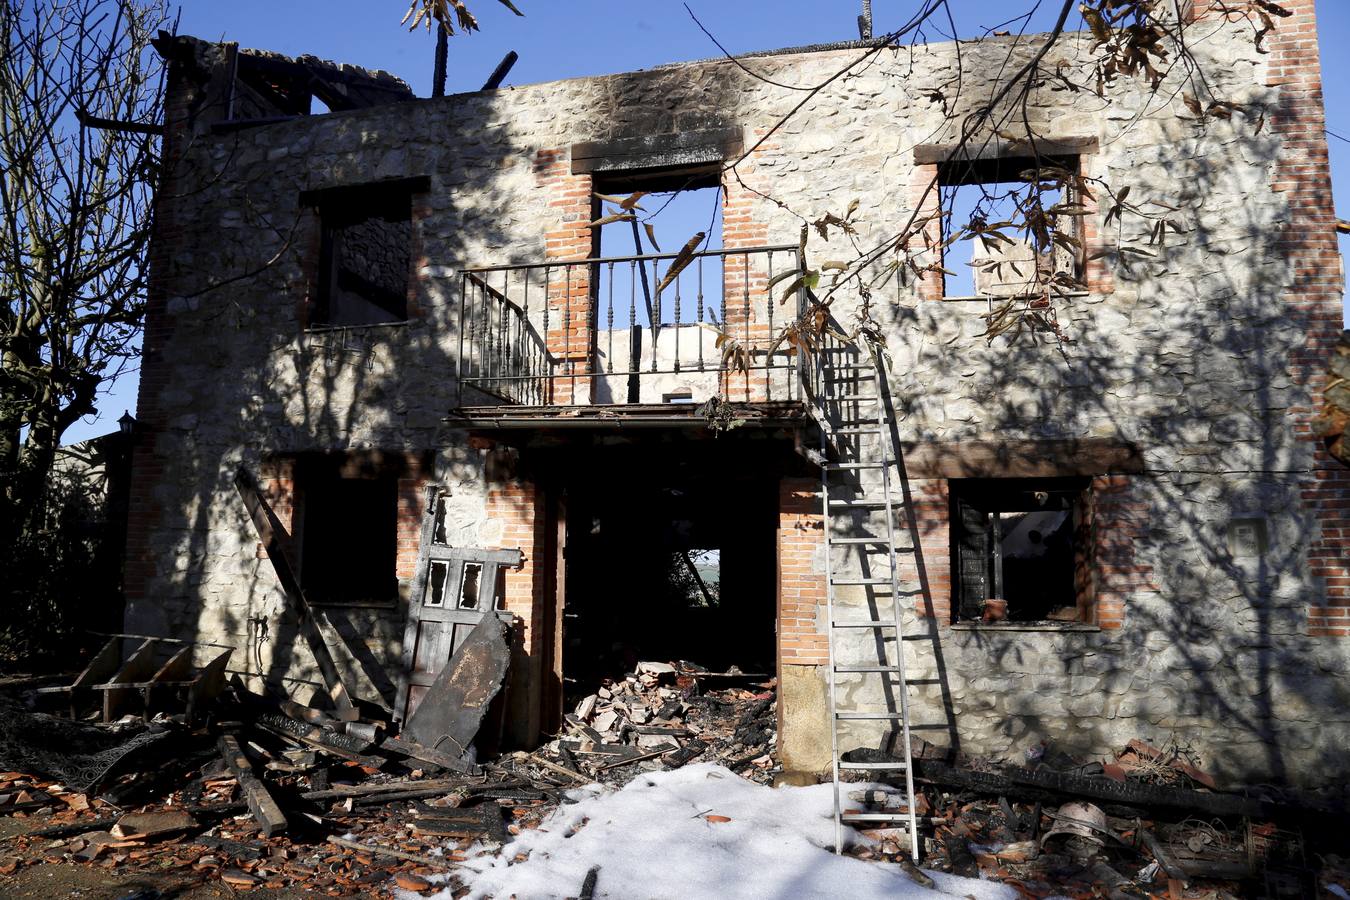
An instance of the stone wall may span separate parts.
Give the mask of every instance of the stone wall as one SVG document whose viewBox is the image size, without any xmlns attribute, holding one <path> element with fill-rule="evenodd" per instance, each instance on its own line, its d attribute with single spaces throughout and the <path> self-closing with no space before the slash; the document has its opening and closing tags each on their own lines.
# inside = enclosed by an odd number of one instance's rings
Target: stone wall
<svg viewBox="0 0 1350 900">
<path fill-rule="evenodd" d="M 1086 630 L 1026 631 L 952 627 L 944 478 L 916 477 L 905 609 L 918 673 L 916 718 L 936 727 L 923 736 L 979 752 L 1017 754 L 1046 738 L 1095 752 L 1137 735 L 1162 740 L 1175 732 L 1222 772 L 1300 778 L 1350 770 L 1346 629 L 1350 574 L 1344 567 L 1347 479 L 1312 443 L 1306 424 L 1341 303 L 1331 227 L 1311 0 L 1295 0 L 1297 13 L 1255 50 L 1250 27 L 1211 15 L 1196 46 L 1214 90 L 1252 112 L 1198 124 L 1183 105 L 1179 69 L 1159 91 L 1122 77 L 1107 104 L 1045 85 L 1030 96 L 1027 121 L 1040 138 L 1096 140 L 1084 171 L 1173 208 L 1180 228 L 1148 257 L 1105 255 L 1089 264 L 1090 293 L 1058 303 L 1057 317 L 1072 341 L 1061 346 L 1041 335 L 985 341 L 982 301 L 944 301 L 933 279 L 890 279 L 874 299 L 886 335 L 899 434 L 907 446 L 982 440 L 1104 439 L 1141 448 L 1140 472 L 1096 472 L 1102 509 L 1095 619 Z M 856 197 L 859 245 L 869 246 L 907 221 L 928 168 L 914 163 L 915 145 L 947 142 L 1011 53 L 1015 63 L 1035 50 L 1000 38 L 960 45 L 961 93 L 938 94 L 955 81 L 959 59 L 952 44 L 886 50 L 823 90 L 780 128 L 777 119 L 804 98 L 719 61 L 425 100 L 214 134 L 182 82 L 169 105 L 176 155 L 161 202 L 142 391 L 127 630 L 208 636 L 240 646 L 235 662 L 251 676 L 297 685 L 316 681 L 282 616 L 283 598 L 231 485 L 235 468 L 313 450 L 434 451 L 432 479 L 450 492 L 454 543 L 517 546 L 537 510 L 495 519 L 506 497 L 537 502 L 521 483 L 488 479 L 488 452 L 442 420 L 456 400 L 456 274 L 462 267 L 583 257 L 589 252 L 590 176 L 571 173 L 567 150 L 573 143 L 736 126 L 753 152 L 725 181 L 726 247 L 795 241 L 802 219 L 843 212 Z M 414 198 L 412 316 L 407 323 L 314 333 L 303 328 L 303 311 L 313 289 L 319 226 L 301 191 L 427 174 L 431 190 Z M 782 622 L 783 752 L 815 768 L 821 744 L 820 659 L 792 659 L 794 647 L 819 647 L 824 609 Z M 862 53 L 843 50 L 754 58 L 751 68 L 775 81 L 816 85 Z M 549 346 L 570 352 L 587 339 L 588 305 L 576 289 L 553 297 Z M 1090 243 L 1147 245 L 1148 223 L 1129 216 L 1107 227 L 1099 208 L 1085 227 Z M 1258 559 L 1232 555 L 1228 528 L 1235 517 L 1265 520 L 1269 547 Z M 534 534 L 525 570 L 507 584 L 512 608 L 539 613 Z M 401 610 L 370 612 L 373 652 L 396 661 Z M 1047 65 L 1083 66 L 1092 40 L 1073 34 L 1051 52 Z M 853 675 L 845 700 L 862 706 L 885 700 L 882 688 Z M 530 617 L 522 616 L 521 652 L 541 653 Z M 841 254 L 813 233 L 808 255 L 819 261 Z M 858 593 L 843 598 L 856 606 L 891 602 Z M 794 554 L 821 572 L 823 552 Z M 852 742 L 876 742 L 876 731 L 857 731 Z"/>
</svg>

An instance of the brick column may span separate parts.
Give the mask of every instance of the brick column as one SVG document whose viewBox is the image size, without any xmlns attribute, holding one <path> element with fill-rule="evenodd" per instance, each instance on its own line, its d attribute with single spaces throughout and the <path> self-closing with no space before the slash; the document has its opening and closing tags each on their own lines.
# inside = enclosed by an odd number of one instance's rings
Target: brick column
<svg viewBox="0 0 1350 900">
<path fill-rule="evenodd" d="M 162 149 L 163 165 L 155 196 L 154 221 L 147 259 L 148 275 L 135 434 L 132 454 L 123 585 L 128 622 L 138 627 L 151 621 L 147 616 L 155 602 L 150 586 L 155 570 L 155 544 L 152 533 L 163 516 L 162 504 L 154 498 L 154 488 L 165 478 L 165 460 L 157 451 L 158 437 L 167 424 L 158 399 L 169 383 L 169 373 L 163 364 L 163 353 L 173 328 L 167 309 L 170 260 L 184 232 L 178 209 L 183 192 L 178 170 L 190 138 L 192 111 L 202 90 L 183 71 L 182 63 L 170 62 L 168 69 Z"/>
<path fill-rule="evenodd" d="M 295 560 L 294 535 L 294 526 L 296 502 L 295 457 L 277 457 L 265 458 L 260 467 L 259 479 L 262 496 L 276 515 L 286 533 L 285 543 L 290 559 Z M 256 555 L 257 559 L 267 559 L 268 555 L 262 542 L 258 540 Z"/>
<path fill-rule="evenodd" d="M 1303 502 L 1315 521 L 1309 553 L 1310 572 L 1321 584 L 1323 597 L 1311 599 L 1308 609 L 1308 634 L 1315 636 L 1350 637 L 1350 531 L 1344 526 L 1350 505 L 1350 470 L 1333 460 L 1314 433 L 1312 423 L 1326 379 L 1327 366 L 1343 328 L 1342 279 L 1332 197 L 1314 0 L 1286 0 L 1281 4 L 1294 15 L 1274 20 L 1275 28 L 1264 40 L 1268 70 L 1267 85 L 1280 90 L 1279 105 L 1269 120 L 1271 129 L 1283 143 L 1275 166 L 1272 189 L 1286 197 L 1290 209 L 1276 247 L 1289 259 L 1293 278 L 1282 299 L 1289 320 L 1299 323 L 1305 336 L 1304 345 L 1292 351 L 1288 366 L 1293 381 L 1308 391 L 1310 404 L 1291 407 L 1287 416 L 1298 440 L 1312 443 L 1313 473 L 1301 486 Z"/>
<path fill-rule="evenodd" d="M 544 559 L 548 547 L 543 493 L 532 482 L 512 480 L 494 486 L 488 491 L 487 517 L 502 524 L 500 548 L 521 550 L 524 562 L 520 568 L 506 571 L 504 608 L 517 619 L 514 639 L 511 686 L 508 698 L 508 724 L 514 740 L 523 744 L 531 742 L 538 733 L 541 714 L 545 625 L 542 618 L 550 612 L 546 602 L 547 572 Z"/>
<path fill-rule="evenodd" d="M 1101 225 L 1103 214 L 1099 206 L 1100 188 L 1089 196 L 1078 198 L 1085 211 L 1080 220 L 1083 260 L 1083 280 L 1088 292 L 1096 294 L 1110 294 L 1115 292 L 1114 273 L 1107 255 L 1100 252 L 1106 248 L 1107 240 Z M 1090 175 L 1091 156 L 1084 155 L 1080 160 L 1080 173 L 1085 176 Z"/>
<path fill-rule="evenodd" d="M 951 549 L 950 544 L 950 504 L 948 486 L 946 479 L 910 480 L 912 507 L 918 531 L 919 552 L 915 554 L 897 553 L 897 563 L 902 588 L 923 588 L 923 593 L 915 598 L 915 614 L 923 618 L 934 618 L 941 628 L 952 623 Z M 897 536 L 902 536 L 909 527 L 904 519 L 905 511 L 901 509 L 897 527 Z"/>
<path fill-rule="evenodd" d="M 828 660 L 827 637 L 818 625 L 827 601 L 825 576 L 817 567 L 817 557 L 825 542 L 824 524 L 818 482 L 808 478 L 784 478 L 780 485 L 777 541 L 779 566 L 779 640 L 780 662 L 785 665 L 825 665 Z"/>
<path fill-rule="evenodd" d="M 1137 543 L 1145 537 L 1151 517 L 1148 501 L 1132 494 L 1136 476 L 1104 475 L 1093 478 L 1089 495 L 1091 547 L 1087 562 L 1091 568 L 1092 579 L 1088 587 L 1094 622 L 1104 630 L 1118 629 L 1123 625 L 1127 597 L 1139 591 L 1159 591 L 1152 567 L 1137 562 Z"/>
<path fill-rule="evenodd" d="M 765 350 L 772 339 L 768 324 L 767 308 L 768 260 L 764 254 L 745 256 L 728 256 L 724 258 L 722 277 L 723 324 L 728 334 L 751 351 L 753 364 L 763 364 L 764 355 L 754 356 L 754 350 Z M 737 166 L 737 173 L 723 178 L 723 248 L 728 250 L 761 247 L 769 244 L 768 225 L 756 218 L 757 205 L 762 199 L 750 186 L 757 180 L 759 159 L 782 148 L 770 140 Z M 743 402 L 767 400 L 763 373 L 722 374 L 720 388 L 725 399 Z M 775 330 L 796 315 L 796 305 L 790 301 L 787 305 L 775 309 Z M 788 267 L 788 254 L 780 254 L 775 263 Z M 758 141 L 765 134 L 765 129 L 757 129 L 751 141 Z"/>
<path fill-rule="evenodd" d="M 943 238 L 939 189 L 935 183 L 938 176 L 937 164 L 926 164 L 913 166 L 906 190 L 910 210 L 917 210 L 916 222 L 918 226 L 907 244 L 910 251 L 931 263 L 942 264 L 942 253 L 938 250 Z M 916 290 L 920 301 L 934 301 L 943 299 L 945 291 L 944 277 L 941 271 L 927 271 L 919 278 Z M 905 277 L 914 277 L 910 271 Z"/>
<path fill-rule="evenodd" d="M 397 538 L 396 575 L 401 584 L 411 585 L 416 577 L 416 567 L 423 524 L 426 512 L 426 489 L 430 481 L 429 467 L 424 467 L 421 455 L 409 453 L 406 460 L 406 467 L 397 480 L 397 505 L 396 534 Z M 411 602 L 420 602 L 420 598 L 411 598 Z"/>
<path fill-rule="evenodd" d="M 590 267 L 559 267 L 550 270 L 547 297 L 548 315 L 546 344 L 555 361 L 552 402 L 564 405 L 590 402 L 594 336 Z M 552 226 L 545 234 L 547 259 L 551 261 L 587 259 L 593 254 L 593 232 L 589 227 L 592 211 L 592 180 L 589 174 L 572 174 L 568 149 L 538 151 L 534 168 L 540 188 L 548 193 Z"/>
</svg>

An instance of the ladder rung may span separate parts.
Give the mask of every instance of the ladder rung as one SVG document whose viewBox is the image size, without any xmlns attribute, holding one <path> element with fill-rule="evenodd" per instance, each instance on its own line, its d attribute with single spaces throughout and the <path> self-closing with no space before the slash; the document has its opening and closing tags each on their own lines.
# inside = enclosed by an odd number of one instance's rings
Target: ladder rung
<svg viewBox="0 0 1350 900">
<path fill-rule="evenodd" d="M 836 666 L 833 671 L 838 674 L 873 673 L 891 673 L 900 674 L 903 670 L 897 666 Z"/>
<path fill-rule="evenodd" d="M 854 622 L 832 622 L 832 628 L 898 628 L 897 624 L 893 621 L 868 620 L 863 622 L 862 620 Z"/>
<path fill-rule="evenodd" d="M 909 812 L 904 813 L 849 813 L 841 814 L 840 819 L 844 823 L 855 822 L 909 822 Z"/>
<path fill-rule="evenodd" d="M 828 542 L 833 545 L 857 545 L 872 544 L 885 545 L 889 542 L 887 538 L 877 537 L 849 537 L 845 538 L 830 538 Z M 896 548 L 897 551 L 911 548 Z"/>
<path fill-rule="evenodd" d="M 842 761 L 838 764 L 840 769 L 855 770 L 903 770 L 908 768 L 907 764 L 900 761 L 888 762 L 846 762 Z"/>
<path fill-rule="evenodd" d="M 845 579 L 833 580 L 829 583 L 838 586 L 882 585 L 890 586 L 894 581 L 888 577 L 886 578 L 875 578 Z"/>
<path fill-rule="evenodd" d="M 841 394 L 836 396 L 823 398 L 824 400 L 838 402 L 865 401 L 873 401 L 879 399 L 877 395 L 873 394 Z"/>
<path fill-rule="evenodd" d="M 879 434 L 879 428 L 876 426 L 866 428 L 834 428 L 833 433 L 837 435 L 875 435 Z"/>
<path fill-rule="evenodd" d="M 836 508 L 883 508 L 891 505 L 890 501 L 883 499 L 857 499 L 853 500 L 835 499 L 829 500 L 829 506 Z"/>
<path fill-rule="evenodd" d="M 904 718 L 904 713 L 900 712 L 835 712 L 835 718 L 839 720 L 899 720 Z"/>
</svg>

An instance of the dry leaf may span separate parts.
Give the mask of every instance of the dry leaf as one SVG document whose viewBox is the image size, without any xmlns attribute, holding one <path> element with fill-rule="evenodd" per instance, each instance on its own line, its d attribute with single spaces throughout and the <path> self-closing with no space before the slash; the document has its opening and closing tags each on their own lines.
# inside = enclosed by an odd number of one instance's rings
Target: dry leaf
<svg viewBox="0 0 1350 900">
<path fill-rule="evenodd" d="M 636 219 L 635 214 L 629 213 L 616 213 L 605 216 L 590 223 L 588 227 L 594 228 L 621 221 L 631 221 Z"/>
<path fill-rule="evenodd" d="M 660 295 L 691 262 L 698 247 L 706 237 L 706 232 L 699 232 L 691 238 L 676 256 L 667 272 L 656 289 L 656 294 Z"/>
</svg>

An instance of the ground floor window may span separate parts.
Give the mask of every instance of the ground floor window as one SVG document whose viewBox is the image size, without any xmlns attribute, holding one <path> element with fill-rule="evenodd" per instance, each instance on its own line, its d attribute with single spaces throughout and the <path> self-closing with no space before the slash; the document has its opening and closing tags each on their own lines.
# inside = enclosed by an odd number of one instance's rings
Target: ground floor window
<svg viewBox="0 0 1350 900">
<path fill-rule="evenodd" d="M 953 573 L 958 621 L 983 620 L 987 622 L 1091 622 L 1089 555 L 1090 539 L 1090 496 L 1087 479 L 1057 478 L 1053 479 L 972 479 L 951 481 Z"/>
<path fill-rule="evenodd" d="M 344 458 L 303 459 L 296 472 L 301 515 L 298 525 L 301 549 L 300 565 L 302 585 L 310 602 L 349 605 L 389 605 L 397 602 L 398 484 L 397 473 L 384 468 L 359 466 Z"/>
</svg>

